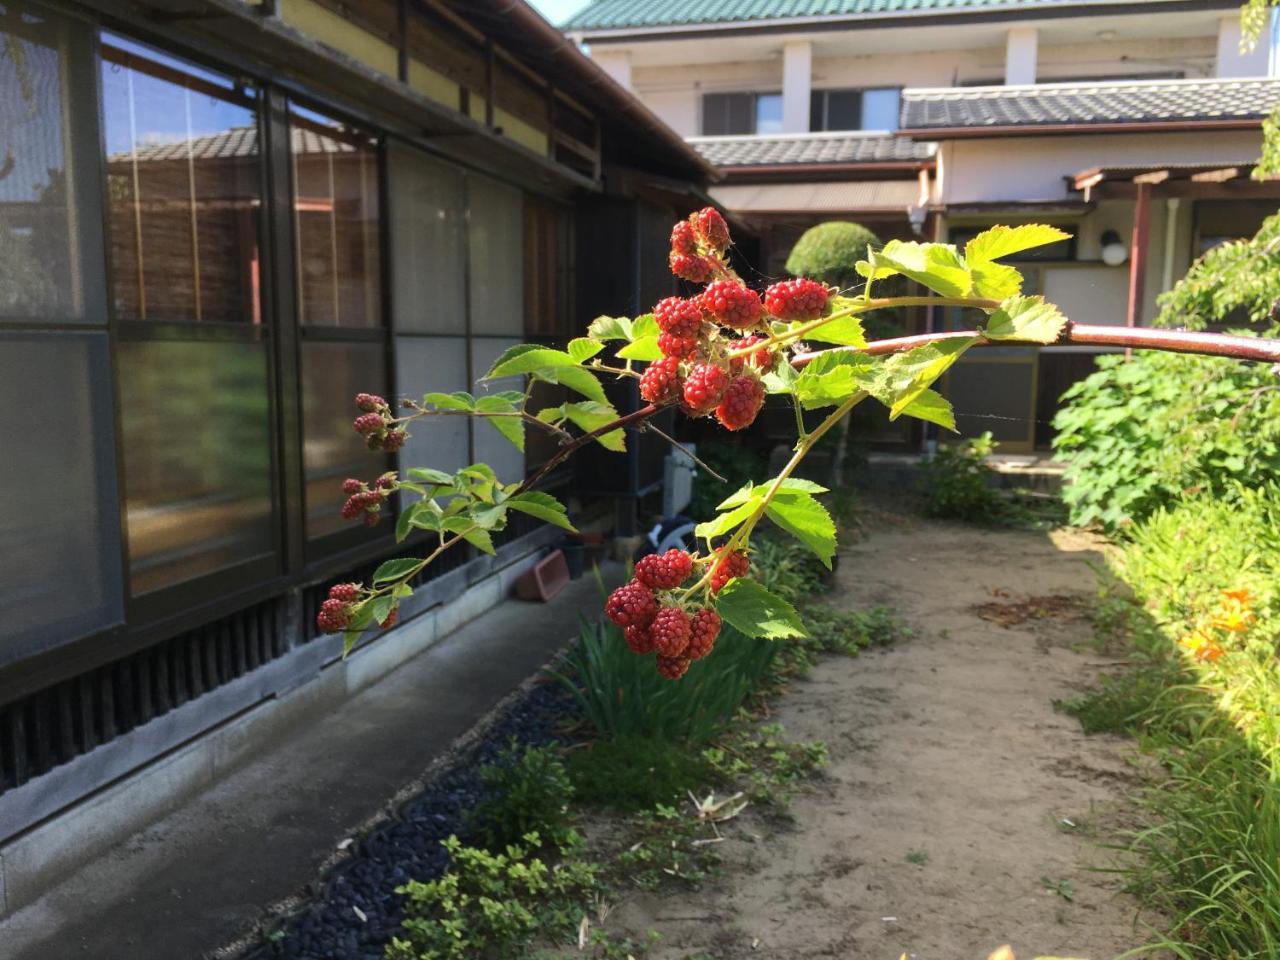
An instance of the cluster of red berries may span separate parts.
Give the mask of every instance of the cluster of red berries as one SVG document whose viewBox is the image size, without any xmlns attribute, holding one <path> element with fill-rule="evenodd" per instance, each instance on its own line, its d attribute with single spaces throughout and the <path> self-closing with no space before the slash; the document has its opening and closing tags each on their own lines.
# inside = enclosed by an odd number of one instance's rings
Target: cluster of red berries
<svg viewBox="0 0 1280 960">
<path fill-rule="evenodd" d="M 398 487 L 397 475 L 393 471 L 382 474 L 371 486 L 355 478 L 347 478 L 342 485 L 342 489 L 348 496 L 340 511 L 343 518 L 349 520 L 363 516 L 366 526 L 374 526 L 380 518 L 383 501 Z"/>
<path fill-rule="evenodd" d="M 635 566 L 635 578 L 614 591 L 606 601 L 605 611 L 610 620 L 624 628 L 624 639 L 629 648 L 638 655 L 656 653 L 656 669 L 665 679 L 676 680 L 683 676 L 692 661 L 706 657 L 713 648 L 721 626 L 720 616 L 710 608 L 699 608 L 691 614 L 679 605 L 663 601 L 657 594 L 680 587 L 690 576 L 694 568 L 693 558 L 685 551 L 674 548 L 663 554 L 643 557 Z"/>
<path fill-rule="evenodd" d="M 677 223 L 672 230 L 669 263 L 674 274 L 691 282 L 708 284 L 701 293 L 691 298 L 671 297 L 658 302 L 653 312 L 660 331 L 657 344 L 664 357 L 648 365 L 640 380 L 640 393 L 647 402 L 662 404 L 679 402 L 685 414 L 695 417 L 714 415 L 725 428 L 738 431 L 752 424 L 763 404 L 765 392 L 760 376 L 771 369 L 778 355 L 769 345 L 769 319 L 789 321 L 816 319 L 826 310 L 833 291 L 815 280 L 787 280 L 768 287 L 763 298 L 744 284 L 729 267 L 725 259 L 731 240 L 727 224 L 716 209 L 708 207 Z M 723 334 L 722 327 L 745 335 L 735 340 Z M 766 344 L 753 353 L 732 355 L 757 344 Z"/>
<path fill-rule="evenodd" d="M 317 625 L 322 632 L 329 633 L 340 632 L 350 624 L 352 608 L 361 593 L 361 585 L 354 583 L 341 583 L 331 587 L 327 598 L 322 604 L 316 619 Z"/>
<path fill-rule="evenodd" d="M 408 433 L 402 428 L 393 426 L 393 420 L 389 406 L 386 400 L 380 396 L 366 393 L 358 393 L 355 398 L 356 405 L 363 413 L 355 418 L 352 424 L 355 431 L 366 438 L 366 443 L 371 450 L 381 450 L 388 453 L 398 451 L 408 439 Z"/>
</svg>

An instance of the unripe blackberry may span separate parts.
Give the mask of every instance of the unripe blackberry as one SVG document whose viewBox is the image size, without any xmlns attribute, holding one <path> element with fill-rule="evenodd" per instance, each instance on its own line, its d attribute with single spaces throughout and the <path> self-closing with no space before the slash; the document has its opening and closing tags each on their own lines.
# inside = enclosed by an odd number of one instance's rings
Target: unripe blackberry
<svg viewBox="0 0 1280 960">
<path fill-rule="evenodd" d="M 353 426 L 356 431 L 361 434 L 372 434 L 382 429 L 384 423 L 383 418 L 380 414 L 371 412 L 360 415 L 353 420 Z"/>
<path fill-rule="evenodd" d="M 702 309 L 721 324 L 738 329 L 747 329 L 756 325 L 761 318 L 762 307 L 759 295 L 745 286 L 730 280 L 717 280 L 707 286 L 698 299 Z"/>
<path fill-rule="evenodd" d="M 364 502 L 361 494 L 357 493 L 349 497 L 344 503 L 340 511 L 341 518 L 349 520 L 354 519 L 360 515 L 364 510 Z"/>
<path fill-rule="evenodd" d="M 691 630 L 689 616 L 678 607 L 663 607 L 658 610 L 649 630 L 655 649 L 660 656 L 672 658 L 682 656 L 688 644 Z"/>
<path fill-rule="evenodd" d="M 706 246 L 722 253 L 730 244 L 730 235 L 728 226 L 723 217 L 714 207 L 707 207 L 697 213 L 693 219 L 695 231 Z"/>
<path fill-rule="evenodd" d="M 830 299 L 832 291 L 826 285 L 810 279 L 801 278 L 774 283 L 766 291 L 764 300 L 767 311 L 780 320 L 791 321 L 816 319 L 822 315 Z"/>
<path fill-rule="evenodd" d="M 362 483 L 357 479 L 353 478 L 349 478 L 343 481 L 342 488 L 343 493 L 354 494 L 359 492 L 362 487 Z"/>
<path fill-rule="evenodd" d="M 672 253 L 669 259 L 669 265 L 674 275 L 693 283 L 704 283 L 710 280 L 713 274 L 713 264 L 708 258 L 696 255 Z"/>
<path fill-rule="evenodd" d="M 358 598 L 361 587 L 356 583 L 343 583 L 333 585 L 330 589 L 328 595 L 328 599 L 333 600 L 337 600 L 343 603 L 352 603 Z"/>
<path fill-rule="evenodd" d="M 400 429 L 396 429 L 388 432 L 381 445 L 383 451 L 390 453 L 396 452 L 403 447 L 408 438 L 407 431 Z"/>
<path fill-rule="evenodd" d="M 322 604 L 316 619 L 317 626 L 324 633 L 336 633 L 346 628 L 350 622 L 350 610 L 349 605 L 338 599 L 327 599 Z"/>
<path fill-rule="evenodd" d="M 637 581 L 632 580 L 615 590 L 606 601 L 605 612 L 609 619 L 620 626 L 646 625 L 652 622 L 658 611 L 657 601 L 650 589 Z"/>
<path fill-rule="evenodd" d="M 768 348 L 763 348 L 752 353 L 730 359 L 730 372 L 735 375 L 740 374 L 747 363 L 764 370 L 769 370 L 772 366 L 774 356 Z M 761 335 L 754 334 L 728 343 L 727 348 L 730 352 L 748 348 L 758 343 L 764 342 L 767 338 Z"/>
<path fill-rule="evenodd" d="M 649 403 L 667 403 L 679 399 L 681 395 L 681 381 L 679 375 L 679 357 L 669 356 L 650 363 L 640 378 L 639 391 L 642 397 Z"/>
<path fill-rule="evenodd" d="M 718 593 L 731 579 L 745 576 L 749 569 L 749 559 L 746 553 L 739 550 L 735 550 L 724 556 L 718 556 L 714 566 L 710 584 L 712 594 Z"/>
<path fill-rule="evenodd" d="M 762 406 L 765 394 L 763 385 L 759 379 L 750 375 L 742 375 L 733 379 L 728 385 L 720 402 L 716 408 L 716 416 L 721 425 L 732 431 L 743 429 L 753 422 Z"/>
<path fill-rule="evenodd" d="M 694 366 L 686 378 L 683 387 L 683 398 L 686 412 L 693 416 L 699 416 L 710 412 L 719 401 L 729 381 L 729 377 L 725 370 L 713 364 L 702 363 Z"/>
<path fill-rule="evenodd" d="M 693 568 L 692 558 L 686 551 L 673 548 L 660 555 L 652 554 L 642 558 L 635 564 L 635 578 L 645 585 L 655 590 L 668 590 L 676 588 L 689 577 Z"/>
<path fill-rule="evenodd" d="M 691 618 L 691 629 L 689 643 L 684 654 L 692 660 L 702 659 L 710 653 L 721 628 L 721 619 L 717 612 L 709 607 L 698 610 Z"/>
<path fill-rule="evenodd" d="M 665 357 L 683 359 L 691 356 L 698 350 L 699 342 L 696 337 L 687 337 L 675 336 L 669 333 L 661 333 L 657 339 L 658 347 Z"/>
<path fill-rule="evenodd" d="M 638 655 L 645 655 L 653 652 L 654 648 L 653 640 L 650 632 L 649 625 L 631 625 L 624 628 L 624 640 L 631 651 Z"/>
<path fill-rule="evenodd" d="M 380 396 L 366 393 L 358 393 L 355 398 L 355 403 L 360 410 L 368 412 L 374 412 L 387 405 L 386 400 Z"/>
<path fill-rule="evenodd" d="M 696 338 L 700 332 L 703 320 L 702 310 L 694 300 L 677 297 L 669 297 L 656 304 L 653 311 L 655 320 L 662 332 L 685 338 Z"/>
<path fill-rule="evenodd" d="M 656 660 L 657 673 L 665 679 L 672 681 L 680 680 L 687 672 L 691 661 L 686 657 L 666 657 L 659 655 Z"/>
<path fill-rule="evenodd" d="M 697 254 L 697 238 L 693 225 L 687 220 L 681 220 L 674 224 L 671 235 L 671 254 L 692 256 Z"/>
<path fill-rule="evenodd" d="M 381 490 L 385 490 L 390 491 L 396 486 L 397 478 L 395 473 L 389 472 L 381 475 L 376 481 L 376 487 Z"/>
</svg>

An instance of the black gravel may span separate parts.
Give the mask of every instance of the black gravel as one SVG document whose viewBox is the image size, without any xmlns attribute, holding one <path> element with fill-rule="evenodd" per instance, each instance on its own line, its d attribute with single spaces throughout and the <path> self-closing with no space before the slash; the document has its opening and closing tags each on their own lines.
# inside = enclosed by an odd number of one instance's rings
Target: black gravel
<svg viewBox="0 0 1280 960">
<path fill-rule="evenodd" d="M 435 778 L 423 793 L 402 805 L 397 818 L 357 842 L 354 855 L 336 866 L 324 878 L 314 903 L 282 921 L 273 932 L 269 944 L 252 949 L 242 960 L 381 960 L 384 947 L 398 930 L 404 914 L 403 899 L 394 889 L 410 879 L 429 880 L 444 874 L 449 862 L 440 842 L 453 833 L 467 840 L 466 812 L 474 808 L 483 794 L 476 769 L 514 741 L 524 746 L 540 746 L 556 739 L 556 732 L 577 710 L 572 698 L 558 683 L 537 684 L 492 724 L 482 741 L 459 757 L 452 767 Z"/>
</svg>

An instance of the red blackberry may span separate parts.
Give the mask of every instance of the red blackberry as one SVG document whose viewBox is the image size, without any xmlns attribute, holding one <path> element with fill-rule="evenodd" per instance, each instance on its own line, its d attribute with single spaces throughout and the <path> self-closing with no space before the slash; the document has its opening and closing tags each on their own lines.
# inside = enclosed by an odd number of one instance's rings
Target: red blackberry
<svg viewBox="0 0 1280 960">
<path fill-rule="evenodd" d="M 395 452 L 402 448 L 407 440 L 409 435 L 404 429 L 396 429 L 388 432 L 381 445 L 382 450 L 389 453 Z"/>
<path fill-rule="evenodd" d="M 710 607 L 698 610 L 691 619 L 691 630 L 689 643 L 685 653 L 691 660 L 702 659 L 710 653 L 721 628 L 721 617 Z"/>
<path fill-rule="evenodd" d="M 386 400 L 380 396 L 366 393 L 358 393 L 355 397 L 355 403 L 360 410 L 367 412 L 374 412 L 387 405 Z"/>
<path fill-rule="evenodd" d="M 724 250 L 729 246 L 730 238 L 729 228 L 722 215 L 713 207 L 707 207 L 697 213 L 693 219 L 695 230 L 706 246 L 720 252 Z"/>
<path fill-rule="evenodd" d="M 380 414 L 371 412 L 360 415 L 353 420 L 353 426 L 356 431 L 361 434 L 372 434 L 382 429 L 383 425 L 383 419 Z"/>
<path fill-rule="evenodd" d="M 728 384 L 729 377 L 724 369 L 709 363 L 702 363 L 694 366 L 686 378 L 683 388 L 683 397 L 686 410 L 690 415 L 699 416 L 710 412 L 718 402 Z"/>
<path fill-rule="evenodd" d="M 656 304 L 653 311 L 655 319 L 661 331 L 681 338 L 696 338 L 700 332 L 703 320 L 702 311 L 696 301 L 677 297 L 669 297 Z"/>
<path fill-rule="evenodd" d="M 606 601 L 605 612 L 609 619 L 620 626 L 647 625 L 653 621 L 658 611 L 657 602 L 651 590 L 637 581 L 632 580 L 615 590 Z"/>
<path fill-rule="evenodd" d="M 736 329 L 746 329 L 756 325 L 760 320 L 762 307 L 759 295 L 741 284 L 728 280 L 718 280 L 708 285 L 698 298 L 703 310 L 714 317 L 717 322 Z"/>
<path fill-rule="evenodd" d="M 690 357 L 697 351 L 699 343 L 698 338 L 676 336 L 670 333 L 661 333 L 658 337 L 658 347 L 665 357 L 671 357 L 682 359 Z"/>
<path fill-rule="evenodd" d="M 697 254 L 697 239 L 693 225 L 687 220 L 677 221 L 673 227 L 671 235 L 671 254 L 692 256 Z"/>
<path fill-rule="evenodd" d="M 749 568 L 749 559 L 746 553 L 738 549 L 717 560 L 713 569 L 711 581 L 711 590 L 713 594 L 717 593 L 732 579 L 745 576 Z"/>
<path fill-rule="evenodd" d="M 766 309 L 775 317 L 783 321 L 812 320 L 821 316 L 827 305 L 831 295 L 831 289 L 823 284 L 813 280 L 801 278 L 775 283 L 766 290 L 764 301 Z"/>
<path fill-rule="evenodd" d="M 385 619 L 381 622 L 380 626 L 385 630 L 390 629 L 395 626 L 398 620 L 398 608 L 393 608 L 388 614 Z"/>
<path fill-rule="evenodd" d="M 672 253 L 669 259 L 669 264 L 672 271 L 676 276 L 694 283 L 705 283 L 710 280 L 713 274 L 713 262 L 704 256 Z"/>
<path fill-rule="evenodd" d="M 679 399 L 681 395 L 681 381 L 679 375 L 679 357 L 667 356 L 660 360 L 650 363 L 640 378 L 639 389 L 641 396 L 649 403 L 667 403 Z"/>
<path fill-rule="evenodd" d="M 316 619 L 317 626 L 322 632 L 329 633 L 339 632 L 347 627 L 350 622 L 350 610 L 348 604 L 336 599 L 327 599 L 322 604 Z"/>
<path fill-rule="evenodd" d="M 649 625 L 631 625 L 624 628 L 624 640 L 631 651 L 638 655 L 645 655 L 654 651 L 654 645 L 650 630 Z"/>
<path fill-rule="evenodd" d="M 750 425 L 756 417 L 763 403 L 765 394 L 763 385 L 759 379 L 750 375 L 742 375 L 733 379 L 728 385 L 720 402 L 716 408 L 716 416 L 722 426 L 731 431 L 740 430 Z"/>
<path fill-rule="evenodd" d="M 351 520 L 359 516 L 364 510 L 364 500 L 362 494 L 357 493 L 349 497 L 344 503 L 341 509 L 340 514 L 343 519 Z"/>
<path fill-rule="evenodd" d="M 682 655 L 689 643 L 691 627 L 688 615 L 682 610 L 676 607 L 661 607 L 649 628 L 649 630 L 655 649 L 660 657 L 678 657 Z"/>
<path fill-rule="evenodd" d="M 359 584 L 354 583 L 333 584 L 328 594 L 328 599 L 335 600 L 345 603 L 350 603 L 355 601 L 358 597 L 361 588 Z"/>
<path fill-rule="evenodd" d="M 673 547 L 661 555 L 653 554 L 641 558 L 635 565 L 635 578 L 645 585 L 655 590 L 667 590 L 676 588 L 689 577 L 693 568 L 692 558 L 687 552 Z"/>
<path fill-rule="evenodd" d="M 656 660 L 656 665 L 659 675 L 668 680 L 675 681 L 683 677 L 688 670 L 691 661 L 686 657 L 666 657 L 659 655 Z"/>
<path fill-rule="evenodd" d="M 342 488 L 343 493 L 354 494 L 359 492 L 363 485 L 358 479 L 353 478 L 349 478 L 343 481 Z"/>
<path fill-rule="evenodd" d="M 735 375 L 740 374 L 748 362 L 765 371 L 772 366 L 773 356 L 768 348 L 763 348 L 752 353 L 736 357 L 730 360 L 730 372 Z M 748 348 L 758 343 L 764 342 L 767 338 L 761 335 L 752 335 L 727 343 L 727 350 L 734 351 Z"/>
<path fill-rule="evenodd" d="M 391 490 L 396 486 L 397 480 L 397 475 L 393 472 L 388 472 L 379 476 L 375 483 L 376 487 L 381 490 Z"/>
<path fill-rule="evenodd" d="M 373 527 L 377 525 L 380 519 L 380 514 L 376 512 L 367 512 L 363 519 L 363 522 L 366 527 Z"/>
</svg>

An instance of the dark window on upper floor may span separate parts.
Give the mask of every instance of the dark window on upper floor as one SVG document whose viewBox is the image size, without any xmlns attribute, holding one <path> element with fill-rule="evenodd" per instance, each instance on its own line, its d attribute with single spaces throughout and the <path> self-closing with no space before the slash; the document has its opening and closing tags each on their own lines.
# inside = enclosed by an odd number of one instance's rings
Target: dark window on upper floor
<svg viewBox="0 0 1280 960">
<path fill-rule="evenodd" d="M 885 130 L 892 131 L 897 129 L 900 100 L 900 88 L 885 88 L 812 90 L 810 102 L 810 131 L 869 130 Z"/>
<path fill-rule="evenodd" d="M 702 99 L 702 135 L 743 135 L 777 133 L 781 131 L 782 117 L 782 97 L 780 93 L 735 92 L 705 94 Z"/>
</svg>

